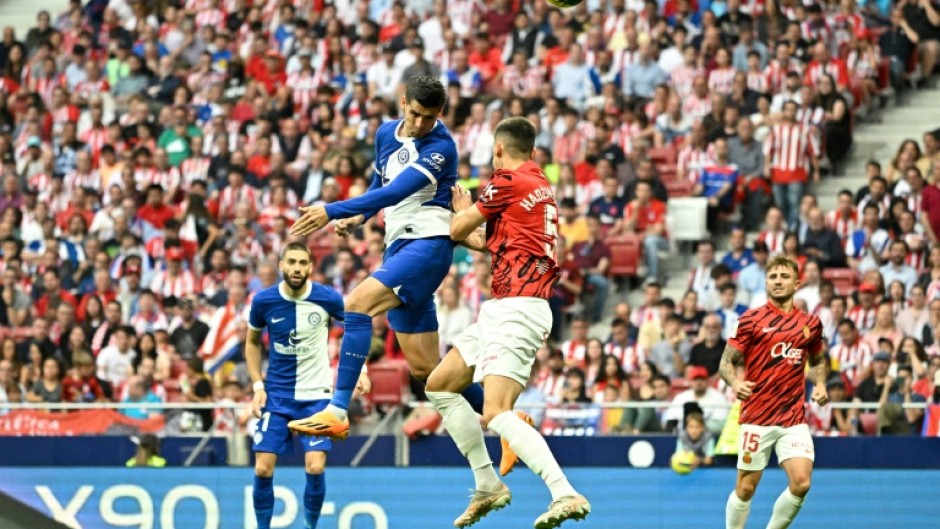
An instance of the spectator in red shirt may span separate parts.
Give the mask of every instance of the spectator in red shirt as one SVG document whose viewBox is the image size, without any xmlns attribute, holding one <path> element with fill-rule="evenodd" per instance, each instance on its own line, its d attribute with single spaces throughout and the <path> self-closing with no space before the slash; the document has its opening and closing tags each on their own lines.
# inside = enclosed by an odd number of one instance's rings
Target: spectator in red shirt
<svg viewBox="0 0 940 529">
<path fill-rule="evenodd" d="M 60 273 L 58 269 L 49 268 L 43 273 L 43 289 L 45 293 L 40 297 L 36 304 L 37 315 L 42 318 L 49 314 L 53 314 L 61 303 L 68 303 L 75 309 L 78 304 L 73 294 L 61 287 Z"/>
<path fill-rule="evenodd" d="M 104 392 L 95 373 L 96 367 L 93 357 L 87 351 L 82 351 L 75 353 L 72 361 L 74 366 L 68 373 L 62 384 L 63 402 L 72 403 L 86 403 L 106 400 Z"/>
<path fill-rule="evenodd" d="M 151 224 L 154 228 L 162 230 L 168 220 L 174 217 L 177 212 L 176 208 L 166 205 L 164 201 L 164 192 L 162 187 L 157 184 L 152 184 L 147 188 L 146 203 L 138 211 L 138 218 Z"/>
<path fill-rule="evenodd" d="M 590 215 L 588 219 L 588 229 L 589 235 L 588 240 L 574 245 L 571 251 L 574 263 L 584 272 L 588 292 L 593 294 L 593 302 L 589 311 L 588 316 L 592 323 L 602 320 L 603 312 L 610 289 L 610 285 L 607 274 L 610 264 L 611 252 L 609 247 L 600 237 L 602 226 L 599 218 L 595 215 Z"/>
<path fill-rule="evenodd" d="M 481 32 L 474 35 L 474 51 L 469 54 L 468 63 L 480 72 L 485 84 L 488 84 L 496 79 L 502 72 L 504 65 L 500 51 L 492 46 L 489 34 Z"/>
<path fill-rule="evenodd" d="M 627 205 L 624 215 L 626 232 L 639 234 L 643 236 L 644 253 L 644 262 L 647 269 L 647 282 L 661 282 L 664 278 L 660 277 L 659 252 L 667 251 L 669 247 L 665 226 L 666 204 L 652 197 L 652 184 L 646 180 L 637 180 L 636 185 L 636 198 Z"/>
</svg>

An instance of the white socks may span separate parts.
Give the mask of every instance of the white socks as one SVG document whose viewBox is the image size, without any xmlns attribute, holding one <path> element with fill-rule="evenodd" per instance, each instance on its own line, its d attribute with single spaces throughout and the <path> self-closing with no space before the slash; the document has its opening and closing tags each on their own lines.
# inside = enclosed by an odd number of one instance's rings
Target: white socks
<svg viewBox="0 0 940 529">
<path fill-rule="evenodd" d="M 500 483 L 499 478 L 495 472 L 484 442 L 483 432 L 477 415 L 462 395 L 456 393 L 427 391 L 426 395 L 442 416 L 444 425 L 460 451 L 468 460 L 473 470 L 476 490 L 487 491 L 493 491 Z"/>
<path fill-rule="evenodd" d="M 566 496 L 576 495 L 577 493 L 570 484 L 552 454 L 544 438 L 533 428 L 511 411 L 506 411 L 493 418 L 487 427 L 507 441 L 512 449 L 518 456 L 531 470 L 541 476 L 550 490 L 553 500 Z"/>
<path fill-rule="evenodd" d="M 792 494 L 787 487 L 776 501 L 773 508 L 773 512 L 769 522 L 766 529 L 787 529 L 800 510 L 805 500 Z"/>
<path fill-rule="evenodd" d="M 348 413 L 346 409 L 339 408 L 339 407 L 332 404 L 329 404 L 325 410 L 328 411 L 341 421 L 346 420 L 348 416 Z"/>
<path fill-rule="evenodd" d="M 726 507 L 726 529 L 744 529 L 749 516 L 751 503 L 750 501 L 745 502 L 739 498 L 734 489 L 729 496 Z"/>
</svg>

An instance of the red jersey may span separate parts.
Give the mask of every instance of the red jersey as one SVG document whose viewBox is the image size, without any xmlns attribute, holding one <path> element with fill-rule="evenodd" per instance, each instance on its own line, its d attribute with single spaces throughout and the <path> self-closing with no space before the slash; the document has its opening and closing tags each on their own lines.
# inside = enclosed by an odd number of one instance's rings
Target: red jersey
<svg viewBox="0 0 940 529">
<path fill-rule="evenodd" d="M 739 423 L 756 425 L 789 427 L 804 423 L 805 367 L 808 355 L 820 354 L 823 343 L 822 325 L 819 318 L 795 308 L 788 314 L 769 303 L 745 312 L 739 320 L 737 329 L 728 341 L 728 345 L 740 350 L 745 361 L 746 380 L 754 383 L 753 393 L 742 405 Z"/>
<path fill-rule="evenodd" d="M 492 298 L 497 299 L 508 297 L 532 297 L 549 299 L 559 275 L 556 259 L 558 224 L 557 206 L 550 186 L 537 163 L 529 161 L 514 171 L 500 169 L 494 172 L 489 182 L 482 192 L 476 206 L 487 221 L 486 229 L 487 247 L 492 257 Z"/>
</svg>

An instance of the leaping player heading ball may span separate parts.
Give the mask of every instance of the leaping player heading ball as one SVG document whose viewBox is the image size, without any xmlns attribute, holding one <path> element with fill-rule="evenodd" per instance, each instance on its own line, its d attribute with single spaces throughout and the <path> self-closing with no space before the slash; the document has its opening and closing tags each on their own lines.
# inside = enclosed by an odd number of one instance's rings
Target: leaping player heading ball
<svg viewBox="0 0 940 529">
<path fill-rule="evenodd" d="M 539 433 L 511 410 L 528 380 L 535 356 L 551 329 L 552 317 L 547 300 L 560 274 L 555 260 L 557 239 L 557 207 L 550 187 L 539 166 L 531 160 L 536 134 L 535 126 L 525 118 L 509 118 L 499 123 L 494 132 L 493 163 L 495 171 L 476 205 L 462 188 L 454 185 L 452 203 L 455 215 L 449 232 L 454 240 L 463 240 L 486 222 L 486 246 L 492 256 L 492 299 L 482 304 L 478 321 L 454 339 L 454 346 L 429 377 L 425 393 L 441 414 L 447 430 L 472 467 L 476 486 L 468 508 L 453 524 L 459 528 L 470 526 L 489 512 L 510 504 L 511 493 L 494 471 L 484 443 L 482 428 L 475 414 L 460 392 L 478 380 L 484 382 L 483 423 L 508 442 L 509 446 L 549 487 L 553 500 L 548 510 L 535 521 L 536 529 L 557 528 L 564 520 L 585 518 L 592 506 L 569 483 L 544 440 Z"/>
<path fill-rule="evenodd" d="M 814 458 L 814 445 L 805 418 L 804 406 L 806 362 L 810 364 L 809 378 L 814 384 L 812 399 L 822 406 L 828 402 L 824 371 L 822 325 L 819 319 L 794 307 L 793 296 L 799 285 L 797 264 L 787 256 L 776 256 L 767 264 L 765 279 L 769 301 L 763 306 L 747 311 L 739 320 L 737 329 L 729 340 L 721 360 L 719 371 L 723 379 L 743 402 L 740 417 L 740 439 L 736 489 L 730 494 L 726 508 L 726 529 L 743 529 L 747 522 L 751 501 L 773 449 L 788 478 L 788 486 L 776 501 L 767 529 L 786 529 L 798 513 L 809 490 Z M 743 360 L 746 375 L 742 380 L 737 376 L 736 365 Z"/>
</svg>

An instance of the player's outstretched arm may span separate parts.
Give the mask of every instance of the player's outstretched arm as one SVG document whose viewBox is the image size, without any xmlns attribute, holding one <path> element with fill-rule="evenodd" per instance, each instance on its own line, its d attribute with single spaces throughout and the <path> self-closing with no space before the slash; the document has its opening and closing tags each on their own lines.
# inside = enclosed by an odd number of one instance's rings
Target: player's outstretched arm
<svg viewBox="0 0 940 529">
<path fill-rule="evenodd" d="M 719 364 L 719 373 L 723 380 L 733 389 L 736 396 L 741 400 L 745 400 L 751 396 L 754 383 L 738 379 L 737 373 L 737 366 L 743 359 L 743 355 L 740 350 L 729 344 L 726 346 Z"/>
<path fill-rule="evenodd" d="M 469 191 L 458 185 L 451 187 L 452 195 L 452 206 L 456 214 L 451 222 L 450 235 L 453 240 L 460 242 L 467 241 L 475 231 L 485 223 L 486 219 L 476 206 L 475 208 Z"/>
<path fill-rule="evenodd" d="M 311 206 L 299 208 L 304 214 L 291 228 L 291 234 L 301 236 L 307 235 L 323 228 L 332 220 L 349 218 L 359 215 L 369 215 L 381 209 L 398 203 L 431 183 L 428 176 L 417 169 L 410 167 L 404 171 L 388 185 L 348 200 L 336 202 L 325 206 Z"/>
</svg>

